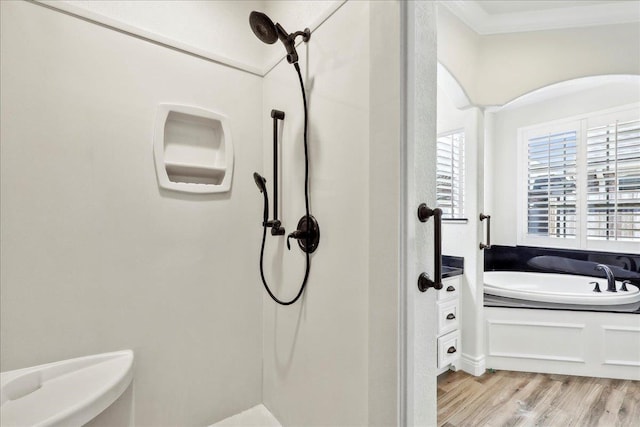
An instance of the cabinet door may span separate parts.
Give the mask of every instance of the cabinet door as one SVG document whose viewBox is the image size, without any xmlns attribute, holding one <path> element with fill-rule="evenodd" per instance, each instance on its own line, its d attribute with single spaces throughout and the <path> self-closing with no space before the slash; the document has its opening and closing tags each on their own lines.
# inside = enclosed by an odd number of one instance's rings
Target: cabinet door
<svg viewBox="0 0 640 427">
<path fill-rule="evenodd" d="M 457 299 L 460 293 L 461 279 L 462 276 L 454 276 L 456 277 L 447 278 L 443 280 L 443 288 L 437 292 L 437 300 L 440 301 L 447 300 L 455 298 Z"/>
<path fill-rule="evenodd" d="M 437 366 L 439 370 L 453 363 L 454 364 L 459 358 L 460 351 L 459 347 L 460 341 L 460 332 L 457 330 L 437 338 L 438 356 L 438 361 Z"/>
<path fill-rule="evenodd" d="M 452 299 L 454 300 L 439 302 L 438 305 L 438 335 L 441 335 L 459 328 L 459 303 L 458 299 Z"/>
</svg>

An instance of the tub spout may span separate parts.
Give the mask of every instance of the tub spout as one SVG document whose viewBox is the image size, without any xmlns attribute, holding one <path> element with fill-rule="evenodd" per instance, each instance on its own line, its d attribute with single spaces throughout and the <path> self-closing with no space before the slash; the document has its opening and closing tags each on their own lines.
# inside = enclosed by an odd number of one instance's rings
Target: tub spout
<svg viewBox="0 0 640 427">
<path fill-rule="evenodd" d="M 596 265 L 596 270 L 600 271 L 604 271 L 605 274 L 607 279 L 607 291 L 610 292 L 617 292 L 615 283 L 615 279 L 614 275 L 611 270 L 607 265 L 601 264 Z"/>
</svg>

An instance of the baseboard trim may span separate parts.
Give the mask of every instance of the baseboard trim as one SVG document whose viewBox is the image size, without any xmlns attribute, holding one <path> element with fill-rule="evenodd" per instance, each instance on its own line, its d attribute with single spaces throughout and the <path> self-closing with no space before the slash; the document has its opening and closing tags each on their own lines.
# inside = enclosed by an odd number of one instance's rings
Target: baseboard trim
<svg viewBox="0 0 640 427">
<path fill-rule="evenodd" d="M 462 352 L 461 359 L 461 369 L 466 372 L 472 375 L 477 376 L 481 376 L 486 370 L 486 360 L 485 355 L 476 356 L 476 357 L 463 353 Z"/>
</svg>

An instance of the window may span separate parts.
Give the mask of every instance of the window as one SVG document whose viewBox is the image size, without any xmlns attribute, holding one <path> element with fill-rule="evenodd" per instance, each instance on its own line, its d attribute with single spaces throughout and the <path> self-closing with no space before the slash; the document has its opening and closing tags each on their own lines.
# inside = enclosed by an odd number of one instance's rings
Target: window
<svg viewBox="0 0 640 427">
<path fill-rule="evenodd" d="M 640 120 L 622 122 L 617 121 L 587 129 L 587 239 L 640 241 Z"/>
<path fill-rule="evenodd" d="M 464 172 L 464 130 L 458 130 L 452 132 L 441 134 L 437 140 L 437 179 L 436 190 L 437 206 L 443 210 L 443 219 L 459 219 L 464 217 Z"/>
<path fill-rule="evenodd" d="M 528 180 L 527 211 L 528 233 L 532 235 L 545 236 L 556 238 L 576 238 L 576 184 L 577 158 L 576 131 L 568 131 L 534 137 L 528 140 Z"/>
<path fill-rule="evenodd" d="M 627 108 L 611 112 L 586 115 L 577 120 L 545 124 L 520 130 L 522 164 L 527 168 L 519 174 L 526 189 L 522 194 L 524 210 L 520 216 L 519 244 L 610 250 L 637 250 L 640 246 L 640 108 Z"/>
</svg>

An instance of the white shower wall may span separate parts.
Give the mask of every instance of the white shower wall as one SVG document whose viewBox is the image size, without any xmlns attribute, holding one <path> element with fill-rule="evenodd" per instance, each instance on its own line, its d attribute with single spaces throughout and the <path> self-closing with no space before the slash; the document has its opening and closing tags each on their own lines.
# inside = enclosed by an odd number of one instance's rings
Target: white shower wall
<svg viewBox="0 0 640 427">
<path fill-rule="evenodd" d="M 226 60 L 255 71 L 260 74 L 267 56 L 267 52 L 251 31 L 247 31 L 248 16 L 252 10 L 260 10 L 265 5 L 263 0 L 221 0 L 209 1 L 187 0 L 40 0 L 40 2 L 114 26 L 119 29 L 142 35 L 209 56 Z"/>
<path fill-rule="evenodd" d="M 367 425 L 368 248 L 369 148 L 369 6 L 367 2 L 348 2 L 313 34 L 309 43 L 297 48 L 309 98 L 310 211 L 319 221 L 321 236 L 319 247 L 312 257 L 311 273 L 304 298 L 294 306 L 279 307 L 265 295 L 263 331 L 264 377 L 263 394 L 265 404 L 284 425 Z M 264 167 L 267 179 L 272 176 L 272 123 L 267 119 L 272 107 L 286 112 L 282 142 L 282 221 L 288 233 L 294 230 L 299 219 L 304 213 L 304 184 L 303 121 L 302 100 L 297 76 L 293 66 L 283 61 L 264 78 L 263 115 Z M 295 295 L 304 274 L 304 256 L 294 241 L 290 253 L 283 237 L 269 237 L 265 259 L 266 273 L 276 294 L 287 300 Z"/>
<path fill-rule="evenodd" d="M 262 78 L 196 58 L 27 2 L 1 2 L 1 267 L 0 312 L 1 367 L 2 371 L 88 354 L 130 348 L 135 351 L 135 425 L 164 426 L 205 425 L 262 402 L 262 297 L 256 259 L 260 237 L 253 226 L 260 223 L 261 202 L 250 174 L 262 166 Z M 153 165 L 152 134 L 157 106 L 161 101 L 194 105 L 228 115 L 235 148 L 235 176 L 230 193 L 213 196 L 189 195 L 159 190 Z M 242 31 L 249 32 L 245 19 Z"/>
<path fill-rule="evenodd" d="M 310 42 L 299 47 L 300 62 L 308 96 L 309 119 L 310 202 L 312 215 L 319 221 L 321 238 L 318 249 L 312 256 L 311 272 L 304 297 L 293 306 L 280 307 L 264 294 L 263 343 L 264 366 L 263 395 L 264 403 L 284 425 L 395 425 L 398 419 L 398 338 L 400 150 L 400 57 L 399 4 L 395 2 L 371 2 L 352 1 L 344 4 L 312 34 Z M 265 76 L 263 90 L 263 168 L 271 192 L 272 160 L 272 124 L 269 112 L 275 107 L 286 112 L 281 142 L 281 216 L 288 235 L 304 214 L 304 168 L 302 100 L 297 76 L 293 66 L 283 61 Z M 283 299 L 289 299 L 296 294 L 304 274 L 304 255 L 294 240 L 290 253 L 286 248 L 285 238 L 268 235 L 265 262 L 266 275 L 275 293 Z M 279 10 L 272 10 L 272 16 L 279 16 Z"/>
<path fill-rule="evenodd" d="M 264 174 L 271 192 L 272 107 L 286 111 L 282 148 L 282 218 L 289 234 L 304 213 L 303 186 L 302 101 L 294 67 L 283 61 L 263 78 L 28 2 L 2 2 L 1 251 L 1 370 L 6 370 L 82 355 L 131 347 L 136 352 L 135 391 L 135 425 L 207 425 L 262 402 L 286 425 L 394 425 L 398 419 L 398 377 L 401 165 L 400 5 L 397 1 L 337 2 L 187 2 L 167 2 L 147 15 L 141 2 L 77 2 L 93 16 L 144 33 L 164 32 L 161 38 L 265 70 L 284 54 L 281 44 L 265 46 L 248 30 L 248 7 L 265 11 L 289 31 L 316 26 L 310 44 L 297 47 L 309 100 L 311 211 L 320 221 L 321 239 L 304 298 L 292 307 L 276 307 L 262 290 L 258 268 L 263 200 L 251 177 L 254 170 Z M 234 179 L 230 193 L 208 196 L 174 193 L 158 189 L 153 163 L 152 142 L 157 104 L 182 102 L 228 115 L 235 148 Z M 286 299 L 295 293 L 303 274 L 304 257 L 296 243 L 288 253 L 282 237 L 269 237 L 265 271 L 277 294 Z M 241 35 L 234 41 L 213 37 L 231 29 Z M 192 22 L 192 31 L 174 22 Z M 212 27 L 201 30 L 203 15 Z"/>
</svg>

